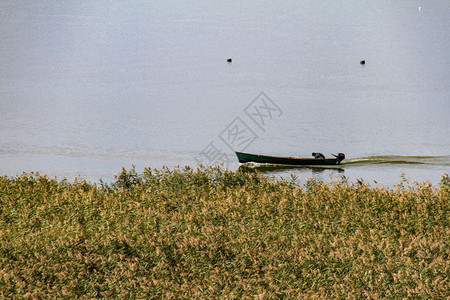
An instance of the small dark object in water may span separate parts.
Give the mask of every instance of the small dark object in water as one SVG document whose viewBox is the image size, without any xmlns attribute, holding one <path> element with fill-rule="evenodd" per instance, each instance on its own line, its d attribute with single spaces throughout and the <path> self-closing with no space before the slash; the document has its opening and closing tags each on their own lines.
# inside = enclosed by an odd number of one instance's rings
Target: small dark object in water
<svg viewBox="0 0 450 300">
<path fill-rule="evenodd" d="M 312 155 L 314 158 L 319 159 L 325 159 L 325 156 L 321 153 L 317 153 L 313 152 Z"/>
<path fill-rule="evenodd" d="M 365 65 L 365 60 L 361 60 L 360 63 L 361 65 Z"/>
<path fill-rule="evenodd" d="M 231 63 L 232 61 L 231 57 L 230 59 L 229 57 L 227 60 L 228 63 Z"/>
</svg>

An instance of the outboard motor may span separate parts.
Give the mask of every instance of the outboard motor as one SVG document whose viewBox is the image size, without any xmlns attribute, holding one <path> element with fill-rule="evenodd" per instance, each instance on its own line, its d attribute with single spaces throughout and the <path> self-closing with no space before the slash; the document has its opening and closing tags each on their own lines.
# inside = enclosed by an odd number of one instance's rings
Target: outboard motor
<svg viewBox="0 0 450 300">
<path fill-rule="evenodd" d="M 334 155 L 334 154 L 332 155 L 338 159 L 337 165 L 338 163 L 339 165 L 341 161 L 345 159 L 345 154 L 343 153 L 338 153 L 338 155 Z"/>
</svg>

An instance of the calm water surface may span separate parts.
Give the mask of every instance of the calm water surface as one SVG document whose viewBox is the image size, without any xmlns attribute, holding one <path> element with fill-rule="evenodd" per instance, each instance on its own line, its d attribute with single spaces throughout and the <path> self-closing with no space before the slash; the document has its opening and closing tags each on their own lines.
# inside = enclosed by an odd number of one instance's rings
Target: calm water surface
<svg viewBox="0 0 450 300">
<path fill-rule="evenodd" d="M 394 185 L 403 176 L 420 181 L 427 180 L 438 183 L 442 174 L 450 171 L 450 0 L 305 1 L 267 2 L 259 1 L 210 2 L 198 1 L 128 1 L 121 3 L 106 1 L 44 1 L 1 1 L 0 7 L 0 174 L 14 175 L 31 170 L 71 179 L 78 176 L 91 181 L 112 180 L 122 166 L 129 168 L 133 163 L 140 172 L 144 167 L 213 164 L 212 154 L 227 154 L 229 169 L 239 167 L 231 149 L 276 155 L 310 156 L 313 151 L 329 154 L 343 151 L 349 160 L 338 169 L 272 169 L 262 169 L 265 173 L 286 177 L 293 172 L 303 183 L 309 176 L 329 181 L 344 175 L 353 180 L 362 178 L 371 183 Z M 263 91 L 278 109 L 261 127 L 246 114 L 258 102 L 251 102 Z M 253 132 L 253 138 L 232 141 L 229 134 L 236 124 Z"/>
</svg>

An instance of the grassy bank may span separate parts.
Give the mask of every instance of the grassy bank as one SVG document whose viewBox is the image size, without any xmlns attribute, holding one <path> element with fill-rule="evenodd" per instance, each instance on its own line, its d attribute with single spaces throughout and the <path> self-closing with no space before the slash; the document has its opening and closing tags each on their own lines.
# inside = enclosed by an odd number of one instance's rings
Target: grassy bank
<svg viewBox="0 0 450 300">
<path fill-rule="evenodd" d="M 246 298 L 250 299 L 261 298 L 402 298 L 407 297 L 444 298 L 449 296 L 449 217 L 450 181 L 445 175 L 438 187 L 426 183 L 409 186 L 404 182 L 393 189 L 369 187 L 365 182 L 325 184 L 312 180 L 301 185 L 285 180 L 269 180 L 254 173 L 221 171 L 215 168 L 196 170 L 187 168 L 178 170 L 147 170 L 142 174 L 123 170 L 112 185 L 95 185 L 84 182 L 57 181 L 38 174 L 27 174 L 14 178 L 0 177 L 0 298 L 94 297 L 141 298 Z"/>
</svg>

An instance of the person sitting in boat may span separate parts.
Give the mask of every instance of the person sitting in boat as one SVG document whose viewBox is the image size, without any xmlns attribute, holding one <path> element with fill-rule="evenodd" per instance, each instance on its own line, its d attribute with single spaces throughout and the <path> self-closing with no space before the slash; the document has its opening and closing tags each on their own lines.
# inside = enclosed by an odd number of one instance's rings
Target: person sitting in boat
<svg viewBox="0 0 450 300">
<path fill-rule="evenodd" d="M 325 156 L 321 153 L 317 153 L 313 152 L 312 155 L 315 159 L 325 159 Z"/>
</svg>

